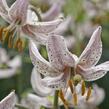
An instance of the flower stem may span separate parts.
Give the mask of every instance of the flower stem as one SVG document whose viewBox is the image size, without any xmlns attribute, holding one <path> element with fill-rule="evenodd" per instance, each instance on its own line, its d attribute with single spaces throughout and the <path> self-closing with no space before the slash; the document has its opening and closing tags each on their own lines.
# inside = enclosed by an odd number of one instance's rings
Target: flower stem
<svg viewBox="0 0 109 109">
<path fill-rule="evenodd" d="M 58 98 L 59 90 L 57 90 L 55 91 L 54 100 L 54 104 L 53 109 L 58 109 Z"/>
</svg>

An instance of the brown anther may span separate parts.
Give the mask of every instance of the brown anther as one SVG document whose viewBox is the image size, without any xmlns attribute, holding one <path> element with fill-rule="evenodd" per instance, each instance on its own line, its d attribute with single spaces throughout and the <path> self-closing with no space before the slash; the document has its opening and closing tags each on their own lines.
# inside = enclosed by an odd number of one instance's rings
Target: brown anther
<svg viewBox="0 0 109 109">
<path fill-rule="evenodd" d="M 68 84 L 73 95 L 74 90 L 73 83 L 73 82 L 74 81 L 70 80 L 69 79 Z"/>
<path fill-rule="evenodd" d="M 78 101 L 77 93 L 75 92 L 74 91 L 73 98 L 73 102 L 75 106 L 77 105 Z"/>
<path fill-rule="evenodd" d="M 82 96 L 85 94 L 86 90 L 85 82 L 83 81 L 82 80 L 81 92 Z"/>
<path fill-rule="evenodd" d="M 4 44 L 6 40 L 7 41 L 10 35 L 10 34 L 9 30 L 8 30 L 4 32 L 3 41 Z"/>
<path fill-rule="evenodd" d="M 12 35 L 11 35 L 8 40 L 8 47 L 11 48 L 12 48 Z"/>
<path fill-rule="evenodd" d="M 93 88 L 89 87 L 88 90 L 86 98 L 86 101 L 88 101 L 91 95 L 92 89 Z"/>
<path fill-rule="evenodd" d="M 1 27 L 0 30 L 0 41 L 2 41 L 3 35 L 3 29 L 5 28 Z"/>
<path fill-rule="evenodd" d="M 61 89 L 59 92 L 59 96 L 63 103 L 64 103 L 65 107 L 68 107 L 68 103 L 64 97 L 64 95 Z"/>
</svg>

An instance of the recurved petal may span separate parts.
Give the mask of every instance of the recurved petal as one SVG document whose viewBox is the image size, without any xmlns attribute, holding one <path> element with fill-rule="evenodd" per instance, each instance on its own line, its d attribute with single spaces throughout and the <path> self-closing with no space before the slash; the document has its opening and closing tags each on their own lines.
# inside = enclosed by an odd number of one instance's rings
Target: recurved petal
<svg viewBox="0 0 109 109">
<path fill-rule="evenodd" d="M 101 26 L 99 26 L 94 32 L 92 35 L 92 36 L 89 42 L 84 50 L 81 55 L 79 59 L 79 60 L 78 64 L 85 68 L 86 68 L 96 65 L 96 64 L 99 60 L 101 56 L 102 52 L 102 48 L 101 35 Z"/>
<path fill-rule="evenodd" d="M 43 106 L 49 108 L 51 108 L 53 104 L 46 98 L 48 97 L 41 97 L 34 94 L 29 93 L 27 96 L 28 101 L 30 101 L 32 105 L 33 104 Z M 35 109 L 36 109 L 36 108 L 35 107 Z"/>
<path fill-rule="evenodd" d="M 5 21 L 6 19 L 6 22 L 10 23 L 10 20 L 8 16 L 8 12 L 9 8 L 7 4 L 6 0 L 0 0 L 0 15 Z"/>
<path fill-rule="evenodd" d="M 99 65 L 95 66 L 92 67 L 87 69 L 83 69 L 83 73 L 82 71 L 80 72 L 82 76 L 83 76 L 86 81 L 94 81 L 101 78 L 106 75 L 107 71 L 109 71 L 109 61 L 107 61 Z M 81 69 L 82 69 L 82 68 L 81 67 Z"/>
<path fill-rule="evenodd" d="M 62 36 L 51 34 L 51 36 L 49 36 L 49 37 L 47 41 L 48 41 L 46 47 L 47 47 L 48 55 L 50 62 L 53 67 L 53 68 L 57 69 L 61 71 L 65 69 L 66 66 L 72 66 L 73 67 L 75 63 L 74 59 L 71 54 L 68 50 L 66 46 L 66 44 L 64 38 Z"/>
<path fill-rule="evenodd" d="M 0 0 L 0 13 L 2 13 L 7 14 L 8 12 L 9 7 L 8 6 L 6 0 Z"/>
<path fill-rule="evenodd" d="M 63 34 L 67 31 L 72 20 L 72 17 L 70 16 L 68 16 L 58 27 L 54 32 L 56 34 L 62 35 Z"/>
<path fill-rule="evenodd" d="M 32 29 L 28 27 L 30 26 L 26 25 L 22 27 L 22 31 L 26 36 L 27 34 L 27 38 L 29 38 L 33 40 L 35 42 L 39 44 L 45 45 L 48 37 L 49 36 L 41 33 L 35 33 L 35 32 L 31 30 Z"/>
<path fill-rule="evenodd" d="M 59 72 L 54 71 L 54 70 L 51 66 L 49 62 L 44 59 L 40 54 L 34 42 L 32 41 L 30 41 L 29 49 L 30 55 L 30 57 L 34 66 L 36 67 L 37 72 L 38 72 L 46 76 L 55 76 L 59 74 Z"/>
<path fill-rule="evenodd" d="M 67 83 L 70 78 L 70 74 L 69 70 L 66 70 L 66 71 L 56 77 L 45 77 L 42 81 L 43 84 L 47 87 L 51 88 L 55 90 L 64 89 L 67 87 Z"/>
<path fill-rule="evenodd" d="M 54 31 L 63 20 L 61 19 L 63 18 L 59 18 L 57 19 L 52 21 L 44 22 L 31 22 L 31 24 L 27 24 L 29 29 L 34 33 L 50 33 Z"/>
<path fill-rule="evenodd" d="M 28 5 L 28 0 L 16 0 L 12 5 L 9 10 L 9 14 L 10 18 L 11 19 L 15 21 L 18 20 L 23 24 L 26 22 L 27 13 Z"/>
<path fill-rule="evenodd" d="M 8 61 L 7 64 L 9 67 L 16 68 L 20 67 L 22 63 L 21 61 L 21 57 L 19 56 L 15 56 L 12 60 Z"/>
<path fill-rule="evenodd" d="M 57 16 L 61 13 L 62 5 L 56 2 L 56 4 L 55 2 L 47 12 L 43 13 L 42 14 L 41 16 L 43 21 L 49 21 L 55 19 L 57 17 L 59 17 Z"/>
<path fill-rule="evenodd" d="M 1 101 L 0 102 L 0 109 L 13 109 L 15 105 L 16 101 L 15 92 L 14 91 L 12 92 Z"/>
<path fill-rule="evenodd" d="M 17 75 L 17 69 L 15 68 L 9 68 L 5 69 L 0 69 L 0 79 L 7 78 L 9 78 L 15 75 L 16 73 Z"/>
<path fill-rule="evenodd" d="M 48 95 L 53 91 L 49 88 L 45 87 L 42 83 L 42 79 L 40 73 L 35 70 L 35 69 L 34 67 L 32 73 L 31 78 L 31 82 L 33 90 L 40 96 L 43 97 Z"/>
</svg>

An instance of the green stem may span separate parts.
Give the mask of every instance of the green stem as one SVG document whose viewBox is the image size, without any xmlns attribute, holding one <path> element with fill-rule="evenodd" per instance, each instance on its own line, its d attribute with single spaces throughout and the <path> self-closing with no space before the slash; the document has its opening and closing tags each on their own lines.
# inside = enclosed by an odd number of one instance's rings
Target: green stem
<svg viewBox="0 0 109 109">
<path fill-rule="evenodd" d="M 57 90 L 55 91 L 54 100 L 54 104 L 53 109 L 58 109 L 58 98 L 59 90 Z"/>
</svg>

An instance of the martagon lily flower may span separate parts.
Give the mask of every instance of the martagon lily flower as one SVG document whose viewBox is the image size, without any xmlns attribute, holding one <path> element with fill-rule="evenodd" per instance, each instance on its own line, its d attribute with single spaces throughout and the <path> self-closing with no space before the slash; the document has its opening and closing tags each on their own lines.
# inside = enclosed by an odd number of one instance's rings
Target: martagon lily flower
<svg viewBox="0 0 109 109">
<path fill-rule="evenodd" d="M 101 27 L 99 26 L 94 32 L 89 42 L 83 52 L 80 56 L 79 58 L 75 55 L 70 53 L 67 48 L 63 37 L 61 36 L 52 34 L 51 37 L 48 37 L 47 43 L 46 45 L 48 53 L 48 57 L 50 62 L 46 61 L 40 54 L 34 42 L 31 42 L 29 47 L 30 55 L 33 65 L 35 66 L 34 71 L 32 74 L 31 81 L 33 88 L 37 94 L 37 91 L 39 95 L 45 96 L 51 92 L 50 88 L 51 89 L 57 90 L 62 89 L 66 89 L 69 85 L 71 90 L 71 91 L 76 100 L 77 100 L 77 96 L 76 92 L 72 90 L 74 85 L 76 84 L 82 80 L 91 81 L 97 80 L 98 79 L 104 76 L 109 70 L 109 61 L 106 61 L 106 62 L 99 65 L 95 66 L 96 64 L 99 60 L 102 53 L 102 49 L 101 34 Z M 82 95 L 86 94 L 85 93 L 85 85 L 83 81 L 82 84 L 82 88 L 81 86 L 82 91 Z M 87 101 L 91 95 L 91 87 L 89 87 L 89 89 L 87 93 Z M 48 88 L 48 92 L 49 93 L 45 92 L 44 88 Z M 75 84 L 73 84 L 70 79 L 73 77 L 74 83 Z M 43 79 L 40 74 L 44 75 Z M 74 71 L 71 70 L 71 68 L 74 68 Z M 35 82 L 37 79 L 37 83 Z"/>
<path fill-rule="evenodd" d="M 49 33 L 56 29 L 58 25 L 62 22 L 62 18 L 61 20 L 60 18 L 52 21 L 46 22 L 34 22 L 34 19 L 29 19 L 29 22 L 28 20 L 28 15 L 29 15 L 31 14 L 27 12 L 31 12 L 33 11 L 29 11 L 27 10 L 31 10 L 31 6 L 29 5 L 29 1 L 27 0 L 17 0 L 13 3 L 11 7 L 8 7 L 6 0 L 0 0 L 0 15 L 4 20 L 10 24 L 9 26 L 5 28 L 1 28 L 0 31 L 0 40 L 6 40 L 9 36 L 8 42 L 8 46 L 11 47 L 12 47 L 12 41 L 16 42 L 15 43 L 15 47 L 19 49 L 20 50 L 22 50 L 23 43 L 21 39 L 21 33 L 27 34 L 29 36 L 35 40 L 41 43 L 44 38 L 42 38 L 46 36 L 45 34 Z M 33 18 L 34 17 L 30 16 L 29 17 Z M 15 37 L 16 36 L 18 37 Z"/>
<path fill-rule="evenodd" d="M 0 102 L 0 109 L 14 109 L 16 101 L 16 99 L 15 92 L 13 91 L 1 101 Z"/>
</svg>

